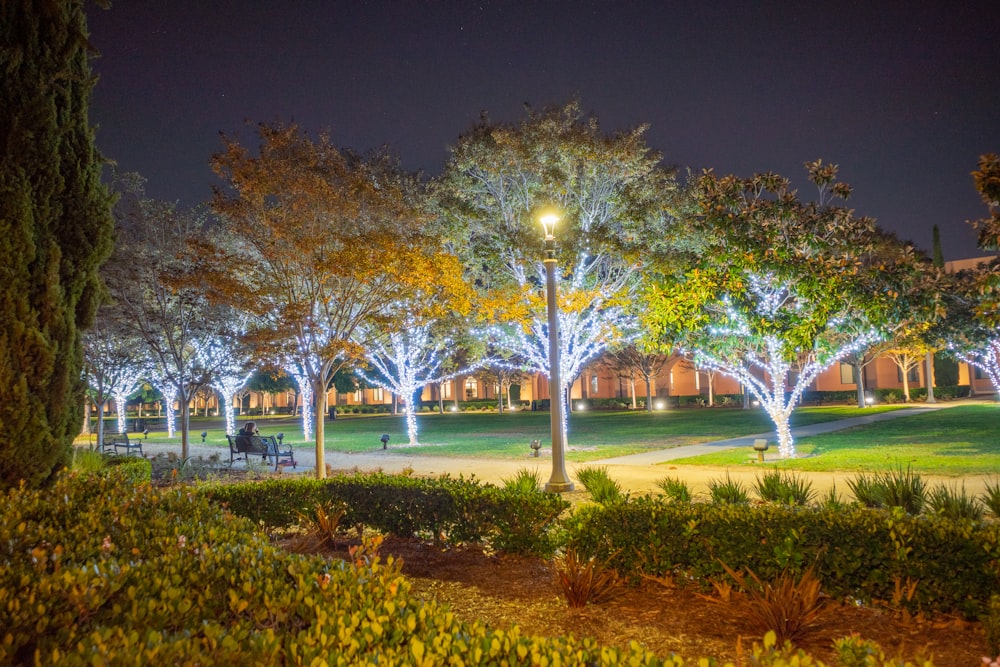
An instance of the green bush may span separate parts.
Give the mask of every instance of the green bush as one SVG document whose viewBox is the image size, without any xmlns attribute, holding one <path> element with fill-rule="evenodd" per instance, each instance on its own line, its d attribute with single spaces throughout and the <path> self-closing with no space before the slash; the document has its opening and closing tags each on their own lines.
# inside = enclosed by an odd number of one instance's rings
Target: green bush
<svg viewBox="0 0 1000 667">
<path fill-rule="evenodd" d="M 433 603 L 414 599 L 395 562 L 382 560 L 373 541 L 349 563 L 291 554 L 274 546 L 246 520 L 225 513 L 186 489 L 157 490 L 147 485 L 137 487 L 114 475 L 105 478 L 66 475 L 44 493 L 17 488 L 7 493 L 0 511 L 0 540 L 5 546 L 0 577 L 0 620 L 5 638 L 0 643 L 0 664 L 92 665 L 97 664 L 525 664 L 558 661 L 569 664 L 681 665 L 680 661 L 662 661 L 636 645 L 623 650 L 571 638 L 540 639 L 521 636 L 518 628 L 497 632 L 477 623 L 463 623 Z"/>
<path fill-rule="evenodd" d="M 899 510 L 873 510 L 856 506 L 831 510 L 812 507 L 787 507 L 779 505 L 679 504 L 645 496 L 609 506 L 589 505 L 580 508 L 564 522 L 568 544 L 582 556 L 605 560 L 624 576 L 637 580 L 643 575 L 658 576 L 681 572 L 705 583 L 723 574 L 720 561 L 752 569 L 763 581 L 776 579 L 786 567 L 796 572 L 814 562 L 816 574 L 829 594 L 842 599 L 892 600 L 896 581 L 920 580 L 913 603 L 919 609 L 980 615 L 991 594 L 1000 592 L 995 567 L 1000 555 L 1000 522 L 977 524 L 929 515 L 912 517 Z"/>
<path fill-rule="evenodd" d="M 496 549 L 511 552 L 549 555 L 556 549 L 553 533 L 558 517 L 569 505 L 559 495 L 520 487 L 500 488 L 471 479 L 438 478 L 429 479 L 398 475 L 356 473 L 339 475 L 323 480 L 287 478 L 237 484 L 214 484 L 201 487 L 216 503 L 223 503 L 235 513 L 270 527 L 286 527 L 294 524 L 299 514 L 308 513 L 319 503 L 343 503 L 348 509 L 343 521 L 347 525 L 363 525 L 384 533 L 405 537 L 420 535 L 450 544 L 466 542 L 484 542 Z"/>
</svg>

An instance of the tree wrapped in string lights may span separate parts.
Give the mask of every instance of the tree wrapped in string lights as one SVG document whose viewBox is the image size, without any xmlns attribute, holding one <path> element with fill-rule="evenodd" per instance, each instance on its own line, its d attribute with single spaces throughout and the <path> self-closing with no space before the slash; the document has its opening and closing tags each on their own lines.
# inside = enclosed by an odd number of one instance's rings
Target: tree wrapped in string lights
<svg viewBox="0 0 1000 667">
<path fill-rule="evenodd" d="M 849 196 L 850 188 L 836 180 L 837 167 L 817 161 L 806 165 L 809 177 L 819 190 L 818 202 L 801 202 L 785 177 L 765 173 L 746 179 L 704 173 L 697 183 L 698 211 L 692 222 L 706 244 L 693 265 L 679 273 L 670 265 L 648 290 L 644 321 L 651 335 L 679 341 L 700 368 L 719 371 L 740 381 L 774 421 L 780 454 L 785 458 L 796 455 L 788 419 L 805 390 L 832 364 L 880 340 L 925 294 L 910 289 L 921 273 L 923 258 L 906 246 L 891 254 L 871 252 L 884 240 L 870 218 L 855 218 L 848 209 L 833 205 L 832 200 Z"/>
<path fill-rule="evenodd" d="M 496 324 L 490 330 L 495 345 L 507 354 L 523 357 L 528 369 L 550 375 L 546 289 L 541 228 L 536 215 L 545 207 L 557 209 L 560 217 L 557 248 L 558 339 L 560 391 L 564 393 L 589 361 L 601 354 L 610 344 L 629 339 L 637 330 L 633 307 L 649 245 L 659 246 L 670 237 L 677 189 L 672 172 L 660 166 L 661 157 L 646 146 L 644 126 L 610 135 L 602 132 L 595 117 L 584 117 L 577 102 L 534 113 L 518 124 L 491 123 L 485 118 L 454 145 L 437 193 L 442 212 L 450 223 L 470 281 L 479 288 L 477 311 L 482 321 Z"/>
<path fill-rule="evenodd" d="M 367 360 L 373 372 L 357 369 L 356 373 L 368 383 L 385 389 L 404 399 L 404 409 L 409 445 L 418 445 L 418 425 L 416 416 L 420 392 L 426 385 L 447 381 L 458 375 L 466 374 L 474 370 L 475 365 L 445 373 L 441 373 L 443 359 L 442 354 L 451 344 L 449 339 L 436 333 L 434 323 L 412 318 L 402 328 L 382 335 L 373 332 L 367 336 L 368 344 Z"/>
</svg>

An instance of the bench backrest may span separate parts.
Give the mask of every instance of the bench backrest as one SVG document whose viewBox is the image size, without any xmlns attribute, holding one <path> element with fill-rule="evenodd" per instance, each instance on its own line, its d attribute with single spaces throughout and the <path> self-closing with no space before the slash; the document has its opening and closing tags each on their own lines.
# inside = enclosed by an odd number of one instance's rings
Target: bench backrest
<svg viewBox="0 0 1000 667">
<path fill-rule="evenodd" d="M 127 434 L 118 434 L 112 436 L 111 441 L 111 445 L 129 445 L 129 439 Z"/>
<path fill-rule="evenodd" d="M 253 435 L 246 435 L 238 434 L 235 438 L 235 443 L 236 451 L 242 453 L 263 453 L 267 451 L 267 446 L 264 440 L 261 436 Z"/>
</svg>

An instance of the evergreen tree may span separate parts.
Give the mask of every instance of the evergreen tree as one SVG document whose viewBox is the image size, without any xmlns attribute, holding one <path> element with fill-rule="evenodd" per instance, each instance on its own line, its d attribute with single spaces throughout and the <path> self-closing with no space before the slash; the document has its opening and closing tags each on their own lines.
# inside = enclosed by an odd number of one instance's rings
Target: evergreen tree
<svg viewBox="0 0 1000 667">
<path fill-rule="evenodd" d="M 939 227 L 935 224 L 932 229 L 932 250 L 933 266 L 943 268 L 945 263 L 944 260 Z"/>
<path fill-rule="evenodd" d="M 6 0 L 0 6 L 0 257 L 4 258 L 0 275 L 0 416 L 0 486 L 13 486 L 23 479 L 30 485 L 41 485 L 70 460 L 72 439 L 79 433 L 84 400 L 81 333 L 92 322 L 101 293 L 97 270 L 111 249 L 110 197 L 100 182 L 101 161 L 88 120 L 88 100 L 94 81 L 89 68 L 86 24 L 82 2 L 53 2 L 49 0 Z"/>
</svg>

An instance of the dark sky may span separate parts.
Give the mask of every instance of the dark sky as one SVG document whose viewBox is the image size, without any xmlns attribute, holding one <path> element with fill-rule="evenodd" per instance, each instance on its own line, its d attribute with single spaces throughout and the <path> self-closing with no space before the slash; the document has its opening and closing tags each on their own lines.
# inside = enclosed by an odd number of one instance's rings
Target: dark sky
<svg viewBox="0 0 1000 667">
<path fill-rule="evenodd" d="M 669 164 L 741 175 L 773 170 L 789 177 L 811 198 L 801 163 L 818 158 L 841 165 L 840 178 L 855 187 L 849 203 L 859 214 L 875 216 L 881 226 L 929 251 L 933 224 L 939 224 L 946 259 L 979 256 L 968 220 L 986 216 L 969 176 L 982 152 L 1000 152 L 1000 1 L 816 1 L 760 2 L 561 0 L 459 2 L 335 0 L 116 0 L 107 12 L 88 2 L 91 41 L 102 55 L 92 63 L 100 78 L 90 109 L 101 151 L 123 169 L 145 175 L 149 195 L 189 205 L 207 199 L 216 180 L 207 162 L 221 147 L 219 131 L 255 141 L 245 121 L 295 120 L 312 133 L 328 128 L 336 144 L 362 150 L 388 144 L 407 168 L 439 174 L 451 144 L 487 110 L 493 120 L 520 120 L 526 102 L 537 108 L 565 103 L 576 96 L 609 132 L 649 122 L 648 142 Z"/>
</svg>

